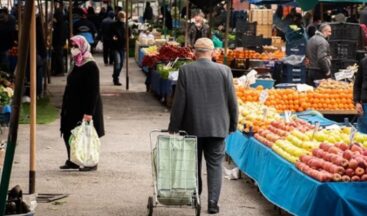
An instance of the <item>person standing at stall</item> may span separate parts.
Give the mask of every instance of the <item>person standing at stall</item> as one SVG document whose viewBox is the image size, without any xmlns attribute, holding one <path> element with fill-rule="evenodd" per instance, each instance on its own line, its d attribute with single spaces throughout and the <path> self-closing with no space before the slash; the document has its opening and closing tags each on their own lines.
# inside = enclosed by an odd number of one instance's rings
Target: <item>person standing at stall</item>
<svg viewBox="0 0 367 216">
<path fill-rule="evenodd" d="M 71 130 L 75 128 L 81 120 L 89 121 L 93 120 L 94 126 L 99 137 L 104 136 L 104 128 L 102 102 L 100 92 L 99 69 L 90 51 L 90 45 L 84 37 L 77 35 L 70 39 L 72 48 L 71 49 L 71 54 L 74 61 L 74 65 L 72 70 L 68 76 L 63 98 L 61 117 L 61 125 L 60 130 L 64 140 L 67 151 L 68 158 L 64 165 L 60 166 L 60 169 L 79 169 L 81 171 L 92 171 L 97 169 L 97 166 L 93 167 L 89 167 L 79 168 L 79 166 L 70 161 L 70 152 L 69 139 L 71 135 Z"/>
<path fill-rule="evenodd" d="M 359 131 L 363 133 L 367 133 L 367 57 L 364 57 L 359 64 L 358 72 L 357 72 L 354 84 L 353 95 L 353 100 L 355 104 L 356 110 L 360 116 L 359 117 L 357 123 L 357 127 Z"/>
<path fill-rule="evenodd" d="M 204 23 L 204 18 L 203 14 L 199 13 L 194 18 L 195 22 L 191 25 L 189 32 L 189 40 L 191 47 L 193 47 L 196 41 L 201 38 L 209 37 L 209 26 Z"/>
<path fill-rule="evenodd" d="M 306 49 L 306 55 L 309 62 L 308 67 L 308 71 L 307 84 L 313 86 L 315 85 L 314 81 L 324 79 L 331 77 L 331 61 L 330 46 L 327 40 L 332 34 L 332 30 L 330 25 L 326 23 L 323 23 L 313 37 L 308 41 Z"/>
<path fill-rule="evenodd" d="M 168 129 L 171 134 L 180 130 L 184 130 L 190 134 L 198 137 L 198 164 L 199 186 L 200 195 L 202 191 L 201 168 L 202 154 L 204 153 L 207 168 L 208 180 L 208 213 L 214 214 L 219 212 L 218 202 L 220 195 L 222 180 L 222 163 L 225 153 L 224 139 L 230 133 L 235 131 L 237 126 L 238 114 L 237 102 L 234 89 L 232 82 L 232 73 L 229 67 L 211 61 L 214 48 L 213 42 L 208 38 L 201 38 L 196 41 L 195 46 L 195 52 L 196 62 L 181 67 L 179 71 L 179 77 L 177 83 L 175 97 L 171 112 L 170 121 Z"/>
<path fill-rule="evenodd" d="M 16 22 L 14 18 L 10 15 L 9 16 L 9 12 L 7 8 L 3 8 L 1 9 L 0 10 L 0 67 L 4 70 L 10 70 L 9 54 L 8 52 L 13 46 L 16 39 Z"/>
<path fill-rule="evenodd" d="M 113 80 L 113 84 L 116 86 L 120 86 L 122 85 L 119 80 L 119 78 L 122 68 L 123 68 L 124 58 L 126 47 L 126 33 L 125 25 L 126 17 L 125 12 L 121 11 L 119 11 L 117 16 L 116 21 L 113 23 L 111 33 L 112 31 L 112 44 L 114 56 L 114 63 L 113 76 L 112 74 Z"/>
<path fill-rule="evenodd" d="M 78 21 L 77 20 L 73 26 L 73 31 L 74 35 L 80 35 L 84 36 L 90 45 L 93 46 L 95 42 L 95 38 L 97 31 L 96 26 L 91 21 L 87 19 L 87 11 L 82 9 L 79 10 L 81 17 Z"/>
</svg>

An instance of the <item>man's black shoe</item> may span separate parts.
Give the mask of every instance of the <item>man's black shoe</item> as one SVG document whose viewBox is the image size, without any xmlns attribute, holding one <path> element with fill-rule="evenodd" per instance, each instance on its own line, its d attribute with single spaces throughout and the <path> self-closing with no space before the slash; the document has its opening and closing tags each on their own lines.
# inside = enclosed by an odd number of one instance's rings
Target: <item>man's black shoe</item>
<svg viewBox="0 0 367 216">
<path fill-rule="evenodd" d="M 98 165 L 91 167 L 87 167 L 79 168 L 79 171 L 85 171 L 83 172 L 90 171 L 96 171 L 98 166 Z"/>
<path fill-rule="evenodd" d="M 219 208 L 217 204 L 218 203 L 212 200 L 210 200 L 208 204 L 208 213 L 211 214 L 215 214 L 219 213 Z"/>
<path fill-rule="evenodd" d="M 78 165 L 74 163 L 69 160 L 66 160 L 65 164 L 59 167 L 61 169 L 79 169 L 79 166 Z"/>
<path fill-rule="evenodd" d="M 121 86 L 122 85 L 119 81 L 115 81 L 114 84 L 116 86 Z"/>
</svg>

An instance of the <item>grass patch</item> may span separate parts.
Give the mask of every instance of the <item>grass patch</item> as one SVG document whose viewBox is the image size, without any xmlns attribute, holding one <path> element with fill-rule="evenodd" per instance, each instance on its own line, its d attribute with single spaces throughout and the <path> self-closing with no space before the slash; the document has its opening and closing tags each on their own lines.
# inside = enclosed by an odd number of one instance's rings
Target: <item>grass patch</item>
<svg viewBox="0 0 367 216">
<path fill-rule="evenodd" d="M 37 100 L 37 106 L 36 110 L 37 114 L 36 120 L 37 124 L 46 124 L 54 122 L 59 116 L 59 112 L 57 108 L 51 104 L 50 103 L 50 98 L 46 97 Z M 23 103 L 21 106 L 20 116 L 19 123 L 22 124 L 29 124 L 30 120 L 30 104 L 28 103 Z"/>
</svg>

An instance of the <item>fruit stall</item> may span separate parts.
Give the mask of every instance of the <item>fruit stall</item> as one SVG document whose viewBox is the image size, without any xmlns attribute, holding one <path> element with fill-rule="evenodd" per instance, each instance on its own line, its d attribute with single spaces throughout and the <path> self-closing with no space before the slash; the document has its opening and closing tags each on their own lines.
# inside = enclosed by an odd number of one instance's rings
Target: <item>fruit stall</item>
<svg viewBox="0 0 367 216">
<path fill-rule="evenodd" d="M 161 102 L 169 106 L 173 97 L 175 86 L 178 76 L 178 71 L 180 67 L 187 63 L 191 62 L 193 58 L 193 54 L 191 50 L 185 47 L 181 47 L 175 43 L 167 43 L 159 47 L 158 46 L 145 48 L 145 50 L 148 54 L 143 56 L 141 65 L 147 69 L 147 77 L 146 81 L 147 89 L 154 93 Z"/>
<path fill-rule="evenodd" d="M 355 109 L 352 100 L 352 84 L 333 80 L 323 80 L 316 89 L 302 91 L 295 89 L 264 89 L 261 85 L 254 88 L 242 86 L 239 81 L 235 79 L 235 88 L 238 99 L 239 113 L 238 131 L 226 138 L 226 152 L 243 173 L 248 176 L 256 182 L 262 194 L 272 203 L 290 213 L 296 215 L 364 215 L 367 210 L 367 201 L 364 196 L 367 191 L 367 135 L 360 133 L 349 123 L 338 123 L 324 117 L 320 112 L 351 112 Z"/>
</svg>

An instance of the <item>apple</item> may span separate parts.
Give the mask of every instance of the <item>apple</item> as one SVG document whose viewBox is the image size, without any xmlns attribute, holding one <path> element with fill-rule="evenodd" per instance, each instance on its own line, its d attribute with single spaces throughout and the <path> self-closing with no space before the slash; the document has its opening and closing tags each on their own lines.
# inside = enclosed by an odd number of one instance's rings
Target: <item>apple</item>
<svg viewBox="0 0 367 216">
<path fill-rule="evenodd" d="M 307 155 L 303 155 L 300 157 L 300 161 L 302 161 L 304 163 L 308 164 L 308 162 L 314 157 Z"/>
<path fill-rule="evenodd" d="M 333 146 L 329 148 L 328 151 L 328 152 L 333 154 L 337 154 L 341 153 L 341 150 L 338 148 L 334 146 Z"/>
<path fill-rule="evenodd" d="M 355 174 L 359 176 L 362 176 L 365 172 L 365 170 L 363 168 L 359 167 L 358 166 L 355 170 Z"/>
<path fill-rule="evenodd" d="M 367 181 L 367 174 L 363 174 L 365 175 L 362 175 L 361 180 L 363 181 Z"/>
<path fill-rule="evenodd" d="M 367 150 L 364 150 L 362 154 L 365 156 L 367 156 Z"/>
<path fill-rule="evenodd" d="M 348 168 L 347 170 L 346 168 L 345 174 L 349 176 L 350 177 L 354 176 L 354 170 L 350 168 Z"/>
<path fill-rule="evenodd" d="M 348 160 L 350 160 L 352 158 L 353 154 L 354 153 L 350 150 L 347 150 L 343 153 L 343 157 Z"/>
<path fill-rule="evenodd" d="M 351 181 L 360 181 L 361 180 L 359 176 L 353 176 L 351 179 Z"/>
<path fill-rule="evenodd" d="M 328 149 L 332 146 L 330 145 L 325 143 L 321 143 L 320 145 L 320 149 L 325 150 L 323 151 L 328 151 Z"/>
<path fill-rule="evenodd" d="M 358 165 L 358 161 L 354 159 L 351 159 L 349 162 L 349 167 L 353 169 L 356 169 Z"/>
<path fill-rule="evenodd" d="M 333 175 L 333 180 L 337 182 L 341 181 L 342 177 L 340 174 L 336 173 Z"/>
<path fill-rule="evenodd" d="M 344 182 L 348 182 L 352 179 L 347 175 L 343 175 L 342 177 L 342 181 Z M 367 175 L 366 176 L 367 178 Z"/>
<path fill-rule="evenodd" d="M 312 154 L 317 157 L 320 157 L 321 158 L 323 153 L 325 152 L 321 149 L 314 149 L 313 151 L 312 149 Z"/>
<path fill-rule="evenodd" d="M 357 144 L 355 143 L 351 145 L 350 150 L 353 152 L 357 152 L 362 153 L 363 152 L 363 148 L 362 148 Z"/>
<path fill-rule="evenodd" d="M 336 143 L 335 146 L 344 151 L 348 150 L 348 145 L 347 145 L 343 143 Z"/>
</svg>

